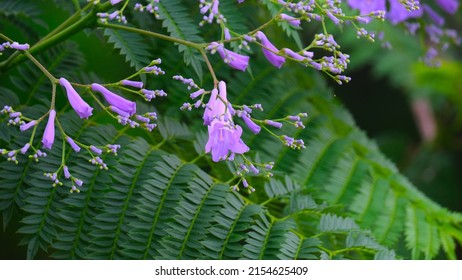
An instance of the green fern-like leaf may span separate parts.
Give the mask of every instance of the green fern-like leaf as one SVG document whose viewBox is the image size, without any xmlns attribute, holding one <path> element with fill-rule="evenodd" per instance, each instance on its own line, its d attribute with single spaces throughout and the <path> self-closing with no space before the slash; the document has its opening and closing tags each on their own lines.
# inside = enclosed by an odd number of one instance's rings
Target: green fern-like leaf
<svg viewBox="0 0 462 280">
<path fill-rule="evenodd" d="M 171 36 L 174 37 L 193 42 L 200 43 L 204 41 L 199 35 L 198 37 L 199 32 L 195 22 L 191 19 L 184 6 L 182 5 L 180 0 L 172 0 L 159 3 L 159 16 L 163 23 L 163 27 L 165 27 Z M 191 65 L 200 79 L 202 79 L 203 74 L 202 65 L 202 58 L 198 52 L 190 47 L 183 45 L 178 45 L 178 50 L 183 53 L 185 65 Z"/>
<path fill-rule="evenodd" d="M 138 34 L 134 33 L 127 32 L 123 30 L 104 29 L 104 34 L 107 38 L 108 42 L 114 44 L 114 48 L 119 49 L 120 54 L 124 56 L 126 61 L 130 63 L 130 66 L 138 70 L 141 69 L 149 64 L 151 55 L 148 46 L 143 37 Z"/>
</svg>

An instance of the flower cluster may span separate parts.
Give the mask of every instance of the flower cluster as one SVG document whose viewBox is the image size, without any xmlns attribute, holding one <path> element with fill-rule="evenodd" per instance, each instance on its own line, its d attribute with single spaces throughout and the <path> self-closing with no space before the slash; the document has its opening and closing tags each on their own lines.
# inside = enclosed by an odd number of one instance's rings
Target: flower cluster
<svg viewBox="0 0 462 280">
<path fill-rule="evenodd" d="M 17 50 L 22 51 L 28 50 L 30 46 L 27 43 L 23 44 L 19 44 L 18 42 L 14 42 L 10 43 L 11 42 L 5 42 L 1 44 L 0 45 L 0 53 L 6 49 L 10 48 L 13 49 Z"/>
<path fill-rule="evenodd" d="M 88 162 L 101 169 L 109 169 L 102 157 L 103 153 L 116 155 L 121 146 L 117 144 L 109 144 L 101 146 L 81 143 L 66 133 L 60 123 L 55 106 L 56 85 L 61 86 L 70 105 L 79 118 L 87 119 L 93 115 L 94 110 L 75 88 L 81 88 L 99 104 L 105 111 L 118 120 L 120 124 L 132 127 L 141 127 L 151 132 L 156 126 L 157 114 L 154 112 L 138 113 L 136 103 L 108 89 L 113 87 L 142 97 L 147 101 L 167 95 L 163 90 L 152 90 L 144 88 L 144 83 L 133 79 L 142 74 L 158 76 L 166 73 L 160 68 L 161 60 L 157 59 L 131 76 L 111 84 L 103 84 L 93 83 L 88 86 L 70 82 L 64 77 L 57 79 L 47 72 L 53 85 L 52 100 L 49 111 L 37 119 L 32 119 L 25 116 L 20 112 L 16 111 L 10 106 L 6 106 L 0 110 L 0 114 L 8 118 L 8 125 L 17 126 L 22 133 L 33 129 L 29 140 L 22 148 L 12 150 L 0 149 L 0 155 L 7 156 L 7 160 L 18 164 L 17 154 L 29 154 L 30 159 L 37 161 L 42 157 L 47 157 L 46 153 L 38 149 L 40 143 L 36 143 L 35 136 L 40 123 L 44 123 L 43 135 L 41 141 L 42 148 L 48 150 L 53 149 L 58 131 L 64 141 L 62 147 L 64 155 L 67 145 L 76 153 L 86 151 L 90 157 Z M 61 175 L 71 182 L 70 192 L 79 192 L 83 184 L 82 180 L 72 175 L 64 160 L 55 172 L 44 173 L 45 177 L 49 178 L 53 186 L 62 186 L 60 179 Z M 19 44 L 15 42 L 1 44 L 2 48 L 8 47 L 20 50 L 25 50 L 29 48 L 29 44 Z M 108 105 L 104 105 L 95 94 L 99 94 Z"/>
<path fill-rule="evenodd" d="M 218 82 L 218 86 L 209 91 L 199 87 L 193 79 L 187 78 L 177 75 L 173 79 L 180 81 L 188 87 L 188 90 L 193 90 L 189 97 L 194 100 L 200 99 L 193 104 L 188 103 L 184 103 L 181 109 L 191 110 L 194 108 L 203 108 L 203 122 L 208 131 L 208 140 L 205 147 L 205 152 L 210 153 L 214 162 L 223 161 L 229 161 L 234 162 L 237 170 L 233 173 L 240 178 L 238 183 L 232 189 L 239 189 L 238 185 L 241 184 L 251 193 L 254 189 L 249 187 L 245 177 L 250 174 L 255 175 L 260 174 L 270 178 L 273 175 L 270 171 L 273 167 L 275 163 L 259 163 L 251 161 L 245 155 L 250 149 L 242 140 L 243 129 L 240 125 L 235 123 L 235 118 L 240 119 L 251 133 L 255 134 L 259 134 L 263 129 L 287 146 L 294 149 L 301 149 L 305 148 L 303 140 L 292 138 L 286 135 L 277 135 L 268 128 L 271 127 L 279 129 L 283 127 L 284 122 L 301 129 L 306 128 L 300 118 L 307 117 L 307 113 L 301 113 L 295 116 L 288 116 L 282 119 L 268 120 L 259 120 L 252 117 L 253 110 L 263 111 L 262 104 L 246 105 L 236 105 L 229 102 L 227 95 L 227 84 L 223 81 Z M 204 103 L 204 98 L 209 95 L 208 103 Z"/>
<path fill-rule="evenodd" d="M 379 10 L 386 14 L 386 18 L 393 24 L 398 24 L 404 22 L 410 34 L 415 35 L 420 28 L 427 39 L 428 48 L 423 59 L 426 64 L 436 66 L 440 63 L 437 58 L 440 52 L 446 50 L 450 43 L 460 44 L 460 39 L 455 30 L 443 28 L 445 21 L 443 17 L 428 4 L 422 4 L 418 1 L 412 0 L 378 0 L 371 4 L 367 1 L 363 0 L 347 0 L 348 5 L 354 9 L 358 9 L 362 17 L 375 12 Z M 449 14 L 453 14 L 457 11 L 459 4 L 457 0 L 434 0 L 440 9 Z M 423 26 L 424 22 L 420 21 L 413 22 L 409 20 L 421 18 L 425 16 L 430 19 L 430 23 Z M 389 5 L 389 9 L 387 11 L 387 1 Z M 390 47 L 389 42 L 385 46 Z M 366 19 L 365 23 L 369 22 Z"/>
<path fill-rule="evenodd" d="M 159 19 L 159 13 L 158 15 L 159 6 L 158 8 L 159 0 L 152 0 L 145 6 L 140 3 L 136 3 L 134 7 L 134 9 L 141 12 L 146 11 L 152 14 L 158 19 Z"/>
</svg>

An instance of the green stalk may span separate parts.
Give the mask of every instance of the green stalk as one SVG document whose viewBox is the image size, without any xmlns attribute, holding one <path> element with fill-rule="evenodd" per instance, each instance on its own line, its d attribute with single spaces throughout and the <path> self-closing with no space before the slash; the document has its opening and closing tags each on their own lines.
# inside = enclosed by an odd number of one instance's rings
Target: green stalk
<svg viewBox="0 0 462 280">
<path fill-rule="evenodd" d="M 94 9 L 89 13 L 78 21 L 74 23 L 70 26 L 47 38 L 41 41 L 40 41 L 29 49 L 29 54 L 35 54 L 43 51 L 66 40 L 67 39 L 80 31 L 95 24 L 97 17 L 96 13 L 103 12 L 109 10 L 112 6 L 109 1 L 105 3 L 100 5 L 96 5 Z M 20 53 L 17 55 L 13 55 L 7 60 L 1 63 L 0 64 L 0 74 L 7 71 L 9 69 L 26 60 L 27 58 L 24 54 Z M 58 29 L 63 28 L 61 25 Z"/>
</svg>

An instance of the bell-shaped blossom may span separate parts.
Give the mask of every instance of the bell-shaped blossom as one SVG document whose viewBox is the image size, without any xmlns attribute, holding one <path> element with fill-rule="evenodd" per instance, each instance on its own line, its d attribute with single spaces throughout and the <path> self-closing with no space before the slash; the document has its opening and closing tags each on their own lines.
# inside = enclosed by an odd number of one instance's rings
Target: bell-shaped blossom
<svg viewBox="0 0 462 280">
<path fill-rule="evenodd" d="M 50 110 L 49 115 L 48 121 L 43 135 L 42 142 L 44 148 L 51 149 L 54 141 L 55 135 L 55 123 L 56 111 L 53 109 L 54 110 Z"/>
<path fill-rule="evenodd" d="M 435 24 L 440 26 L 444 25 L 445 21 L 443 17 L 442 17 L 436 12 L 428 5 L 427 4 L 423 4 L 422 6 L 427 15 L 430 17 Z"/>
<path fill-rule="evenodd" d="M 59 84 L 65 88 L 69 102 L 72 107 L 77 114 L 78 114 L 80 118 L 85 119 L 92 115 L 93 108 L 88 105 L 80 96 L 75 90 L 69 82 L 64 78 L 60 78 L 59 80 Z"/>
<path fill-rule="evenodd" d="M 248 66 L 250 57 L 248 56 L 242 55 L 235 52 L 229 50 L 224 47 L 223 44 L 219 44 L 215 42 L 214 42 L 209 45 L 208 49 L 216 49 L 218 52 L 220 56 L 226 64 L 233 68 L 241 71 L 245 71 Z"/>
<path fill-rule="evenodd" d="M 125 86 L 129 86 L 141 89 L 142 87 L 143 89 L 143 82 L 139 81 L 124 80 L 123 79 L 120 83 Z"/>
<path fill-rule="evenodd" d="M 281 20 L 287 21 L 290 25 L 297 27 L 299 27 L 301 23 L 300 19 L 295 18 L 286 14 L 282 13 L 280 16 Z"/>
<path fill-rule="evenodd" d="M 254 122 L 253 121 L 249 116 L 248 114 L 244 113 L 240 115 L 242 116 L 241 117 L 244 121 L 247 126 L 254 134 L 258 134 L 261 130 L 261 127 Z"/>
<path fill-rule="evenodd" d="M 218 86 L 218 90 L 213 88 L 209 101 L 206 106 L 203 117 L 204 121 L 204 125 L 210 125 L 213 120 L 217 119 L 221 121 L 227 121 L 231 119 L 231 113 L 229 109 L 229 103 L 227 99 L 227 95 L 226 84 L 224 81 L 220 81 Z"/>
<path fill-rule="evenodd" d="M 226 82 L 220 81 L 217 89 L 212 90 L 211 97 L 206 107 L 204 114 L 204 123 L 208 125 L 209 138 L 205 148 L 206 153 L 212 153 L 212 160 L 216 162 L 230 157 L 234 154 L 242 154 L 248 151 L 249 147 L 241 140 L 242 129 L 239 125 L 235 125 L 232 121 L 232 116 L 229 108 L 231 107 L 227 99 Z"/>
<path fill-rule="evenodd" d="M 29 129 L 37 124 L 37 121 L 36 120 L 32 120 L 34 121 L 30 121 L 29 123 L 24 124 L 20 126 L 20 131 L 23 132 Z"/>
<path fill-rule="evenodd" d="M 459 4 L 458 1 L 459 0 L 436 0 L 436 3 L 446 12 L 450 14 L 455 14 L 455 13 L 458 9 Z"/>
<path fill-rule="evenodd" d="M 81 148 L 75 143 L 73 139 L 67 136 L 66 139 L 66 140 L 74 151 L 76 152 L 80 152 Z"/>
<path fill-rule="evenodd" d="M 269 41 L 264 33 L 260 31 L 259 30 L 256 34 L 257 39 L 260 41 L 263 46 L 262 51 L 265 56 L 269 62 L 278 68 L 281 68 L 285 61 L 285 57 L 275 54 L 280 51 Z"/>
<path fill-rule="evenodd" d="M 242 128 L 238 125 L 233 125 L 229 122 L 222 121 L 218 120 L 214 120 L 208 127 L 209 137 L 205 147 L 205 153 L 211 153 L 213 161 L 217 162 L 226 159 L 230 153 L 241 154 L 248 152 L 249 148 L 241 139 L 242 132 Z"/>
<path fill-rule="evenodd" d="M 136 113 L 136 103 L 132 101 L 126 99 L 110 91 L 101 85 L 96 83 L 91 84 L 91 89 L 95 91 L 100 92 L 108 103 L 113 106 L 124 112 L 128 113 L 130 116 Z"/>
</svg>

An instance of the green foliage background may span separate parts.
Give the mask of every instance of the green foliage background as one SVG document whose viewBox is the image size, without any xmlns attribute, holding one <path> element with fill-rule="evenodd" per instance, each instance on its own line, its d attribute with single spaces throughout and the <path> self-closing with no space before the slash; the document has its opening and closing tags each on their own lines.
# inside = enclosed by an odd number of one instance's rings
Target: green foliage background
<svg viewBox="0 0 462 280">
<path fill-rule="evenodd" d="M 177 110 L 189 96 L 183 86 L 170 78 L 177 74 L 198 79 L 205 85 L 211 85 L 211 78 L 204 73 L 202 59 L 194 50 L 181 46 L 176 51 L 171 43 L 144 37 L 123 31 L 88 29 L 36 56 L 53 74 L 78 82 L 117 81 L 158 57 L 163 60 L 164 77 L 144 78 L 149 88 L 163 88 L 170 96 L 148 104 L 141 101 L 137 105 L 142 111 L 155 110 L 160 114 L 159 129 L 152 133 L 126 129 L 97 112 L 89 121 L 83 122 L 70 110 L 63 95 L 58 95 L 59 113 L 66 130 L 78 141 L 95 144 L 118 143 L 124 147 L 117 157 L 109 156 L 104 158 L 110 167 L 110 171 L 101 171 L 88 164 L 84 156 L 67 153 L 70 170 L 86 182 L 80 194 L 69 194 L 68 186 L 53 188 L 42 173 L 53 171 L 62 162 L 59 144 L 39 164 L 32 164 L 22 157 L 17 166 L 1 158 L 0 165 L 0 206 L 3 228 L 14 236 L 2 235 L 2 243 L 19 242 L 20 258 L 101 259 L 406 259 L 456 258 L 456 246 L 462 242 L 462 215 L 443 208 L 420 192 L 357 126 L 350 114 L 333 94 L 333 90 L 323 75 L 294 64 L 277 71 L 257 51 L 251 56 L 251 74 L 232 71 L 216 57 L 211 58 L 219 78 L 228 82 L 229 100 L 234 103 L 262 103 L 265 109 L 257 118 L 276 118 L 299 112 L 309 112 L 305 130 L 287 131 L 304 140 L 307 148 L 301 151 L 288 150 L 265 134 L 256 136 L 245 133 L 244 140 L 252 149 L 251 157 L 275 162 L 275 175 L 270 181 L 255 177 L 249 182 L 258 190 L 251 195 L 232 192 L 227 182 L 232 176 L 225 163 L 214 164 L 203 150 L 207 135 L 198 112 L 182 112 Z M 0 2 L 0 31 L 18 41 L 35 42 L 74 12 L 75 6 L 68 1 L 21 1 L 5 0 Z M 32 64 L 25 62 L 0 76 L 0 106 L 11 105 L 32 116 L 44 114 L 50 96 L 50 86 L 46 78 Z M 127 15 L 131 25 L 197 42 L 207 42 L 218 36 L 212 32 L 203 33 L 197 26 L 199 16 L 196 1 L 161 1 L 159 22 L 146 14 Z M 271 3 L 247 3 L 238 9 L 234 0 L 221 0 L 221 6 L 231 29 L 242 32 L 255 28 L 271 15 Z M 310 39 L 317 26 L 311 26 L 302 35 L 286 26 L 268 28 L 267 33 L 276 45 L 294 47 Z M 0 130 L 0 147 L 19 148 L 30 136 L 2 123 Z M 424 82 L 407 88 L 427 87 L 429 93 L 436 88 L 425 77 L 429 70 L 415 66 L 414 71 Z M 344 32 L 342 39 L 353 50 L 357 47 Z M 283 30 L 288 37 L 274 37 Z"/>
</svg>

